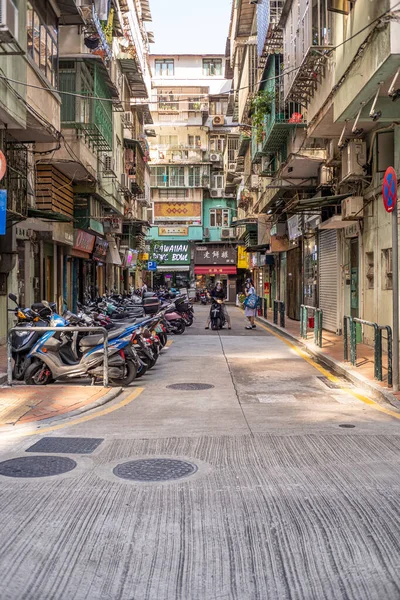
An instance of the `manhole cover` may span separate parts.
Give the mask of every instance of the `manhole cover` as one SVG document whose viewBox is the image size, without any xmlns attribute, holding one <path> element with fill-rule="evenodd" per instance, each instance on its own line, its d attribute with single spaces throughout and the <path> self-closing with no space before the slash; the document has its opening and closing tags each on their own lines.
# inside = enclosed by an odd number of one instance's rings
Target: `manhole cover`
<svg viewBox="0 0 400 600">
<path fill-rule="evenodd" d="M 30 456 L 28 457 L 15 458 L 0 463 L 0 475 L 11 477 L 23 478 L 38 477 L 44 477 L 57 475 L 68 472 L 75 468 L 77 465 L 75 461 L 69 458 L 53 456 Z"/>
<path fill-rule="evenodd" d="M 172 384 L 167 386 L 167 388 L 178 390 L 203 390 L 207 389 L 214 388 L 214 386 L 210 384 L 196 383 L 178 383 L 176 384 Z"/>
<path fill-rule="evenodd" d="M 79 454 L 90 454 L 102 443 L 103 439 L 99 438 L 88 438 L 58 437 L 44 437 L 26 450 L 26 452 L 31 452 L 56 453 Z"/>
<path fill-rule="evenodd" d="M 351 424 L 340 424 L 339 427 L 344 428 L 355 428 L 355 425 Z"/>
<path fill-rule="evenodd" d="M 119 464 L 113 469 L 113 473 L 117 476 L 124 479 L 146 482 L 161 482 L 180 479 L 193 474 L 197 471 L 197 466 L 190 462 L 174 459 L 163 459 L 141 459 Z"/>
</svg>

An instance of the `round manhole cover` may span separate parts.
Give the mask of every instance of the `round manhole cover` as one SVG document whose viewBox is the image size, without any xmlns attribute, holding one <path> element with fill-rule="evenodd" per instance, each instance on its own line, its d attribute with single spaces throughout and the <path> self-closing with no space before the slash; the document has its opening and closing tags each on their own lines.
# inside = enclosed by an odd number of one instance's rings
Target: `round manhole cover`
<svg viewBox="0 0 400 600">
<path fill-rule="evenodd" d="M 9 477 L 23 478 L 38 477 L 44 477 L 58 475 L 68 472 L 75 468 L 77 464 L 74 460 L 65 457 L 51 456 L 30 456 L 28 457 L 15 458 L 0 463 L 0 474 Z"/>
<path fill-rule="evenodd" d="M 141 459 L 119 464 L 113 469 L 113 473 L 117 476 L 123 479 L 145 482 L 161 482 L 180 479 L 193 474 L 197 471 L 197 466 L 191 462 L 174 459 L 170 459 L 159 458 L 155 459 Z"/>
<path fill-rule="evenodd" d="M 351 424 L 340 424 L 339 427 L 344 428 L 355 428 L 355 425 Z"/>
<path fill-rule="evenodd" d="M 214 386 L 210 384 L 200 383 L 178 383 L 176 384 L 172 384 L 167 386 L 167 388 L 177 390 L 184 390 L 188 391 L 193 390 L 204 390 L 214 388 Z"/>
</svg>

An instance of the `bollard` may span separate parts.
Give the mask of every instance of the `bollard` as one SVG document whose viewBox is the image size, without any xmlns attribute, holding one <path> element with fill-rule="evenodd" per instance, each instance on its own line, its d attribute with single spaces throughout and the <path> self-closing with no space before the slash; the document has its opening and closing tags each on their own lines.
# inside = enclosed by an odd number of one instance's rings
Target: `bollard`
<svg viewBox="0 0 400 600">
<path fill-rule="evenodd" d="M 283 301 L 280 301 L 280 326 L 283 328 L 285 328 L 285 305 Z"/>
<path fill-rule="evenodd" d="M 274 301 L 273 312 L 273 320 L 274 324 L 278 325 L 278 303 L 275 299 Z"/>
</svg>

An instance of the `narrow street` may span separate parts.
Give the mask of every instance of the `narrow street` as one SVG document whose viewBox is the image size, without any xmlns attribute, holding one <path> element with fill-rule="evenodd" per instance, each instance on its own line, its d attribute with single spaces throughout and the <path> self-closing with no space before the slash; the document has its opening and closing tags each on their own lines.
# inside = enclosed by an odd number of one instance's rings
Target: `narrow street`
<svg viewBox="0 0 400 600">
<path fill-rule="evenodd" d="M 400 527 L 398 514 L 400 438 L 398 433 L 399 415 L 388 406 L 385 413 L 355 397 L 358 391 L 328 380 L 322 371 L 259 323 L 254 331 L 245 331 L 243 313 L 231 306 L 232 330 L 219 333 L 204 329 L 208 308 L 196 307 L 196 322 L 183 336 L 175 336 L 154 369 L 112 402 L 83 416 L 40 424 L 40 430 L 22 428 L 22 435 L 2 435 L 0 443 L 1 461 L 23 456 L 57 456 L 74 460 L 77 465 L 66 473 L 45 477 L 1 477 L 0 558 L 2 600 L 267 600 L 394 600 L 400 597 L 398 570 Z M 194 473 L 173 481 L 133 481 L 116 476 L 113 469 L 122 463 L 145 458 L 162 458 L 186 460 Z M 45 437 L 96 438 L 102 440 L 91 454 L 25 452 L 29 447 Z M 209 389 L 176 390 L 167 386 L 188 383 L 209 384 Z"/>
</svg>

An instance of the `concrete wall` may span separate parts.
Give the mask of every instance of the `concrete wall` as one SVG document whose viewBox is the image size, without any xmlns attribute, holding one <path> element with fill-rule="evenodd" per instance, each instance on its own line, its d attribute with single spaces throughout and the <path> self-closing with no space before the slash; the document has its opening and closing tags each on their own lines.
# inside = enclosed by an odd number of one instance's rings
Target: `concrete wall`
<svg viewBox="0 0 400 600">
<path fill-rule="evenodd" d="M 149 229 L 148 237 L 151 239 L 155 239 L 166 242 L 171 241 L 177 241 L 178 239 L 184 241 L 198 241 L 203 239 L 203 230 L 201 226 L 189 226 L 188 236 L 179 236 L 179 239 L 176 235 L 174 236 L 159 236 L 158 231 L 158 226 L 154 226 Z M 184 226 L 184 224 L 180 222 L 179 226 Z"/>
</svg>

